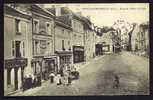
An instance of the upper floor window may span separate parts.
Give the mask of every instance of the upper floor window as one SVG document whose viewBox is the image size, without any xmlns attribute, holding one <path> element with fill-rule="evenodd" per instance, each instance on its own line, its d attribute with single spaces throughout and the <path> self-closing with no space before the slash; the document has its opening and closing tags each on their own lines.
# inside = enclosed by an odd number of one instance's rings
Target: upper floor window
<svg viewBox="0 0 153 100">
<path fill-rule="evenodd" d="M 62 40 L 62 50 L 65 50 L 64 44 L 64 40 Z"/>
<path fill-rule="evenodd" d="M 64 29 L 62 29 L 62 33 L 64 34 Z"/>
<path fill-rule="evenodd" d="M 39 29 L 39 21 L 38 20 L 34 20 L 33 23 L 33 32 L 38 33 Z"/>
<path fill-rule="evenodd" d="M 47 22 L 46 25 L 46 32 L 49 34 L 51 34 L 51 24 Z"/>
<path fill-rule="evenodd" d="M 70 46 L 70 41 L 68 41 L 68 46 Z"/>
<path fill-rule="evenodd" d="M 15 19 L 15 23 L 16 33 L 17 33 L 21 32 L 20 25 L 20 20 L 19 19 Z"/>
<path fill-rule="evenodd" d="M 12 56 L 15 56 L 15 44 L 13 40 L 12 43 Z"/>
</svg>

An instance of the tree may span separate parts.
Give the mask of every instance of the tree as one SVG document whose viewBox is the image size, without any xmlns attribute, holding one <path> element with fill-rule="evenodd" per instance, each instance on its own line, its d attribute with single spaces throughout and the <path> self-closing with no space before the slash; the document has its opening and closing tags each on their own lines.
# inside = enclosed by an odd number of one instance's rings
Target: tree
<svg viewBox="0 0 153 100">
<path fill-rule="evenodd" d="M 128 36 L 129 36 L 129 40 L 128 43 L 129 41 L 128 46 L 128 51 L 131 51 L 132 45 L 131 44 L 131 40 L 132 34 L 135 28 L 136 24 L 137 23 L 133 23 L 131 27 L 133 28 L 129 31 Z"/>
</svg>

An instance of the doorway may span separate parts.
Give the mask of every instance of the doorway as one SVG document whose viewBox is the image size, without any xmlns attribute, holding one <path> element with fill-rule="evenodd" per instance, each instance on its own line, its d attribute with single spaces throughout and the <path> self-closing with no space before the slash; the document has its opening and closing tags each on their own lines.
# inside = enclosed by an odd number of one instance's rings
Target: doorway
<svg viewBox="0 0 153 100">
<path fill-rule="evenodd" d="M 14 82 L 15 86 L 15 90 L 19 89 L 18 88 L 18 68 L 15 68 L 15 78 Z"/>
</svg>

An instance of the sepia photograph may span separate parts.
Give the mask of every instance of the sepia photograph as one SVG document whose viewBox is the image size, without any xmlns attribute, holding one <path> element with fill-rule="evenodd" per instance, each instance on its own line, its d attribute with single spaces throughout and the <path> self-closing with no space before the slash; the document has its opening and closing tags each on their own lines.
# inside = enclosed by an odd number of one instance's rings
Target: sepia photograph
<svg viewBox="0 0 153 100">
<path fill-rule="evenodd" d="M 130 95 L 150 95 L 149 57 L 150 53 L 149 26 L 149 3 L 75 3 L 62 3 L 58 4 L 54 3 L 38 4 L 30 3 L 26 4 L 20 3 L 5 3 L 3 15 L 4 15 L 4 83 L 4 96 L 84 96 L 82 95 L 90 96 L 95 95 L 99 96 Z"/>
</svg>

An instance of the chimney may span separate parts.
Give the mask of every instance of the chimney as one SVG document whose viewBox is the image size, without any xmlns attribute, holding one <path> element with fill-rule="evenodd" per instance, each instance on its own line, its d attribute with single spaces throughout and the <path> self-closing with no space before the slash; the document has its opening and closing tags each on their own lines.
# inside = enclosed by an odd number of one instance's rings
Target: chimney
<svg viewBox="0 0 153 100">
<path fill-rule="evenodd" d="M 61 16 L 61 7 L 58 5 L 57 5 L 52 6 L 55 8 L 55 15 L 57 16 Z"/>
<path fill-rule="evenodd" d="M 80 12 L 76 12 L 77 15 L 82 16 L 82 13 Z"/>
<path fill-rule="evenodd" d="M 90 16 L 87 16 L 87 19 L 90 20 Z"/>
<path fill-rule="evenodd" d="M 42 8 L 44 8 L 44 4 L 37 4 Z"/>
</svg>

